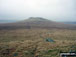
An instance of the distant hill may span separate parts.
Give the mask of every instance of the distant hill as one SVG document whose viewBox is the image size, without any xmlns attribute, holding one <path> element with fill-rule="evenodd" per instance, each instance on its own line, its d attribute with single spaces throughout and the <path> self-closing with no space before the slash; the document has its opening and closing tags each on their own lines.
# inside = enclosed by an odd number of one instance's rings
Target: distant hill
<svg viewBox="0 0 76 57">
<path fill-rule="evenodd" d="M 16 22 L 18 20 L 0 20 L 0 23 L 9 23 Z"/>
<path fill-rule="evenodd" d="M 76 22 L 63 22 L 66 24 L 76 24 Z"/>
<path fill-rule="evenodd" d="M 76 29 L 76 25 L 70 24 L 66 24 L 59 22 L 55 22 L 44 18 L 38 17 L 31 17 L 25 20 L 21 21 L 19 21 L 14 23 L 0 24 L 0 29 L 27 29 L 36 28 L 49 29 L 54 29 L 52 28 L 61 29 Z"/>
</svg>

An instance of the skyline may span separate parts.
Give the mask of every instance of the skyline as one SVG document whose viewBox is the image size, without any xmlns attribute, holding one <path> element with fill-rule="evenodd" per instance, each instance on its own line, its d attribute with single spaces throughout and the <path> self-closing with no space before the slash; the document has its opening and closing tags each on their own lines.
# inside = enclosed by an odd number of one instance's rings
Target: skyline
<svg viewBox="0 0 76 57">
<path fill-rule="evenodd" d="M 6 20 L 7 19 L 12 20 L 13 18 L 13 20 L 17 19 L 18 20 L 22 20 L 26 19 L 30 17 L 42 17 L 50 20 L 57 21 L 76 21 L 76 1 L 74 0 L 0 0 L 0 20 Z"/>
</svg>

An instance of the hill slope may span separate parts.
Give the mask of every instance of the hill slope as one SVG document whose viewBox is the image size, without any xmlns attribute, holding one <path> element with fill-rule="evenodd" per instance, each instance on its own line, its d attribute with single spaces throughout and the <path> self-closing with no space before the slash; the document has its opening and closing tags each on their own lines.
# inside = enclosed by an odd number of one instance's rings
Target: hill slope
<svg viewBox="0 0 76 57">
<path fill-rule="evenodd" d="M 38 17 L 31 17 L 25 20 L 13 23 L 4 24 L 0 24 L 0 29 L 19 29 L 23 28 L 21 29 L 25 28 L 27 29 L 34 28 L 40 28 L 49 29 L 53 28 L 62 29 L 76 29 L 76 25 L 69 24 L 65 24 L 57 22 L 56 22 L 42 18 Z"/>
</svg>

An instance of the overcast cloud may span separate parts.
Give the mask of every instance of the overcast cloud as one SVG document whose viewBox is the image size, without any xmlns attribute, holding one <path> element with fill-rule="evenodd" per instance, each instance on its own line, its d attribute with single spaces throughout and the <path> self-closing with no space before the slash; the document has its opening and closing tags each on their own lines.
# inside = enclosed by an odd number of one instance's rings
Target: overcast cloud
<svg viewBox="0 0 76 57">
<path fill-rule="evenodd" d="M 25 19 L 29 17 L 43 17 L 51 20 L 58 21 L 76 21 L 76 0 L 0 0 L 0 21 L 2 19 L 6 20 L 4 19 L 20 19 L 18 20 L 22 19 Z"/>
</svg>

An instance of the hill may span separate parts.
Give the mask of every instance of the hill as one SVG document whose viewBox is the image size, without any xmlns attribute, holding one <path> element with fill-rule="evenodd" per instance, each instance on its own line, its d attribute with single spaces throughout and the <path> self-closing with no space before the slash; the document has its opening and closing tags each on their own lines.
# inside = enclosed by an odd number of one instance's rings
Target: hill
<svg viewBox="0 0 76 57">
<path fill-rule="evenodd" d="M 31 17 L 25 20 L 12 23 L 0 24 L 0 29 L 25 29 L 38 28 L 50 29 L 54 28 L 61 29 L 76 29 L 76 25 L 70 24 L 66 24 L 52 21 L 44 18 L 38 17 Z"/>
</svg>

